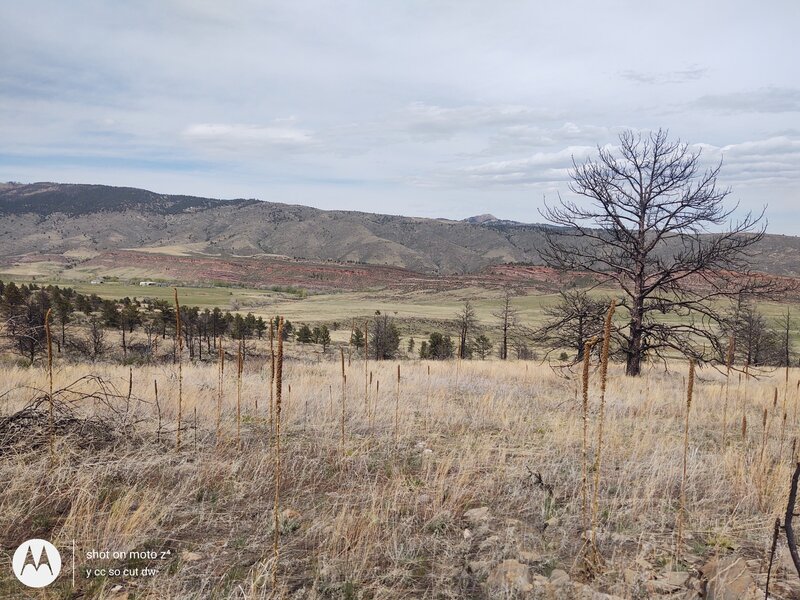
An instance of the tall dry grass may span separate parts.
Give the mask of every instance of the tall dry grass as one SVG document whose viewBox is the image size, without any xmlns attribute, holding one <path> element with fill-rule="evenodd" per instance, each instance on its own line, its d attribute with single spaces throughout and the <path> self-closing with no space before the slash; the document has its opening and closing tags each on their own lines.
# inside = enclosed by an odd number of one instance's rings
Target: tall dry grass
<svg viewBox="0 0 800 600">
<path fill-rule="evenodd" d="M 176 436 L 176 450 L 180 450 L 181 444 L 181 435 L 183 408 L 183 346 L 182 325 L 179 298 L 177 288 L 174 288 L 174 300 L 176 315 L 176 348 L 178 371 L 177 417 Z"/>
<path fill-rule="evenodd" d="M 686 500 L 687 470 L 689 447 L 689 438 L 690 416 L 695 384 L 695 365 L 694 361 L 690 360 L 689 365 L 684 423 L 683 452 L 683 457 L 677 523 L 675 561 L 676 565 L 680 564 L 683 547 L 683 540 L 685 523 L 686 507 Z"/>
<path fill-rule="evenodd" d="M 219 400 L 217 364 L 188 363 L 171 365 L 142 366 L 134 371 L 136 381 L 157 381 L 162 408 L 133 390 L 127 417 L 136 431 L 99 450 L 81 449 L 69 433 L 55 438 L 56 464 L 34 452 L 5 453 L 0 460 L 1 537 L 6 552 L 11 544 L 38 535 L 68 548 L 74 537 L 79 549 L 155 547 L 173 552 L 158 576 L 134 581 L 77 581 L 86 598 L 106 598 L 117 584 L 143 598 L 237 598 L 422 597 L 469 598 L 487 577 L 463 565 L 493 565 L 530 553 L 542 559 L 531 563 L 531 572 L 546 575 L 555 567 L 570 570 L 583 544 L 578 532 L 588 509 L 584 481 L 596 475 L 583 466 L 594 465 L 586 448 L 586 423 L 599 425 L 600 377 L 588 386 L 589 408 L 574 393 L 581 369 L 566 379 L 544 366 L 530 364 L 527 375 L 517 362 L 462 361 L 459 390 L 453 390 L 454 363 L 403 362 L 399 407 L 386 392 L 367 417 L 356 407 L 346 409 L 347 436 L 341 441 L 341 413 L 329 411 L 331 381 L 342 376 L 343 353 L 328 362 L 313 363 L 298 346 L 287 344 L 275 383 L 275 435 L 258 419 L 241 421 L 241 449 L 216 445 L 216 416 L 220 413 L 222 434 L 232 437 L 236 424 L 236 399 L 231 393 Z M 605 560 L 590 585 L 623 597 L 645 597 L 625 569 L 645 579 L 674 558 L 676 533 L 675 508 L 685 498 L 683 561 L 691 569 L 719 552 L 764 557 L 776 514 L 782 511 L 793 464 L 775 428 L 764 438 L 763 411 L 774 411 L 774 388 L 785 374 L 763 373 L 752 380 L 738 410 L 755 426 L 754 443 L 734 435 L 720 446 L 723 373 L 698 368 L 691 399 L 691 434 L 687 436 L 686 368 L 673 364 L 670 374 L 654 367 L 638 380 L 624 377 L 622 365 L 607 364 L 601 484 L 592 489 L 599 499 L 594 539 Z M 22 407 L 32 397 L 30 387 L 47 389 L 47 369 L 0 366 L 4 415 Z M 185 414 L 198 413 L 197 452 L 170 452 L 169 441 L 158 443 L 159 414 L 166 432 L 176 428 L 179 408 L 175 401 L 182 388 Z M 125 393 L 130 371 L 119 366 L 55 363 L 52 383 L 57 391 L 92 370 Z M 248 368 L 241 377 L 242 401 L 264 393 L 264 374 Z M 488 506 L 485 532 L 463 520 L 466 509 Z M 792 583 L 777 559 L 770 594 L 781 599 L 780 586 Z M 396 379 L 396 364 L 373 362 L 375 381 Z M 104 413 L 105 407 L 90 400 L 75 407 L 78 415 Z M 528 468 L 538 472 L 553 494 L 531 484 Z M 0 597 L 16 582 L 0 573 Z M 292 384 L 292 403 L 282 393 L 288 379 Z M 279 535 L 278 555 L 269 539 Z M 91 392 L 91 382 L 82 382 L 79 388 Z M 71 593 L 68 585 L 52 593 Z"/>
<path fill-rule="evenodd" d="M 55 437 L 54 420 L 54 399 L 53 395 L 54 391 L 53 382 L 53 361 L 52 342 L 51 327 L 50 322 L 52 313 L 52 309 L 48 308 L 45 317 L 45 328 L 46 338 L 47 360 L 48 386 L 48 428 L 49 452 L 51 461 L 55 459 L 54 448 Z"/>
<path fill-rule="evenodd" d="M 216 418 L 216 436 L 217 444 L 221 443 L 222 412 L 224 388 L 224 376 L 225 354 L 223 341 L 220 338 L 218 348 L 218 370 L 217 393 Z"/>
<path fill-rule="evenodd" d="M 282 470 L 281 439 L 283 364 L 284 360 L 283 341 L 283 335 L 284 321 L 283 317 L 279 317 L 277 331 L 278 336 L 275 369 L 275 429 L 274 452 L 275 465 L 274 482 L 274 506 L 273 510 L 274 522 L 274 532 L 273 543 L 274 563 L 272 571 L 272 590 L 278 590 L 278 574 L 280 554 L 280 491 Z"/>
<path fill-rule="evenodd" d="M 600 360 L 600 389 L 599 410 L 597 426 L 597 437 L 594 466 L 594 485 L 591 512 L 591 539 L 592 549 L 596 554 L 597 544 L 597 532 L 599 516 L 600 484 L 605 427 L 606 393 L 608 381 L 608 370 L 610 355 L 610 346 L 613 316 L 615 312 L 616 302 L 612 300 L 605 317 Z"/>
</svg>

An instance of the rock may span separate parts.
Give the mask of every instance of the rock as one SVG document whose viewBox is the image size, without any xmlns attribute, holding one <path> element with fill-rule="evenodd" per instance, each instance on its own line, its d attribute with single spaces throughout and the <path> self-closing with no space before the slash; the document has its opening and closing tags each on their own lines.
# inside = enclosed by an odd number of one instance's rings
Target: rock
<svg viewBox="0 0 800 600">
<path fill-rule="evenodd" d="M 706 600 L 743 600 L 752 596 L 757 591 L 754 579 L 748 570 L 745 562 L 742 558 L 733 555 L 723 558 L 713 558 L 702 567 L 701 571 L 706 580 L 705 596 Z"/>
<path fill-rule="evenodd" d="M 562 585 L 570 582 L 570 577 L 568 573 L 560 569 L 556 569 L 552 571 L 549 579 L 550 583 L 554 585 Z"/>
<path fill-rule="evenodd" d="M 682 553 L 682 560 L 685 564 L 690 565 L 696 565 L 700 566 L 702 559 L 700 556 L 694 554 L 688 553 Z"/>
<path fill-rule="evenodd" d="M 503 560 L 490 574 L 487 581 L 487 587 L 497 591 L 524 593 L 529 592 L 534 588 L 530 581 L 527 566 L 516 560 Z"/>
<path fill-rule="evenodd" d="M 671 594 L 686 587 L 690 577 L 688 572 L 671 571 L 656 579 L 648 581 L 645 585 L 648 592 L 658 594 Z"/>
<path fill-rule="evenodd" d="M 519 553 L 520 561 L 526 564 L 533 564 L 543 562 L 544 558 L 542 555 L 537 552 L 531 551 L 523 551 Z"/>
<path fill-rule="evenodd" d="M 546 521 L 545 524 L 547 528 L 554 528 L 552 529 L 559 527 L 561 523 L 560 519 L 557 518 L 559 517 L 552 517 Z"/>
<path fill-rule="evenodd" d="M 640 578 L 639 574 L 632 569 L 628 568 L 623 571 L 623 577 L 626 584 L 632 587 L 636 581 Z"/>
<path fill-rule="evenodd" d="M 184 551 L 181 553 L 181 557 L 184 562 L 192 562 L 200 560 L 203 558 L 201 554 L 194 552 L 188 551 Z"/>
<path fill-rule="evenodd" d="M 469 571 L 476 575 L 477 577 L 482 579 L 488 574 L 490 567 L 490 561 L 485 561 L 476 560 L 474 561 L 469 561 L 467 566 L 468 566 Z"/>
<path fill-rule="evenodd" d="M 492 535 L 480 542 L 479 549 L 481 552 L 485 552 L 500 544 L 500 537 L 496 535 Z"/>
<path fill-rule="evenodd" d="M 463 531 L 463 536 L 465 540 L 469 540 L 472 536 L 472 532 L 467 528 L 466 527 Z"/>
<path fill-rule="evenodd" d="M 418 504 L 427 504 L 431 503 L 432 499 L 430 495 L 426 494 L 420 494 L 417 499 Z"/>
<path fill-rule="evenodd" d="M 472 523 L 479 523 L 488 519 L 489 511 L 489 507 L 483 506 L 485 507 L 481 507 L 468 510 L 464 513 L 464 519 Z"/>
</svg>

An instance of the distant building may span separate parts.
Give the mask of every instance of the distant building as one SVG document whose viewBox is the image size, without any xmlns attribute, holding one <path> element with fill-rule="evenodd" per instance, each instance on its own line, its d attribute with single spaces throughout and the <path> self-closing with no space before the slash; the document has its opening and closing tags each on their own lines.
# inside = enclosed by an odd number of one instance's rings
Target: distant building
<svg viewBox="0 0 800 600">
<path fill-rule="evenodd" d="M 138 284 L 143 287 L 158 286 L 158 282 L 152 281 L 142 281 Z"/>
<path fill-rule="evenodd" d="M 94 279 L 90 281 L 91 286 L 92 285 L 99 285 L 104 283 L 103 280 L 98 279 Z"/>
</svg>

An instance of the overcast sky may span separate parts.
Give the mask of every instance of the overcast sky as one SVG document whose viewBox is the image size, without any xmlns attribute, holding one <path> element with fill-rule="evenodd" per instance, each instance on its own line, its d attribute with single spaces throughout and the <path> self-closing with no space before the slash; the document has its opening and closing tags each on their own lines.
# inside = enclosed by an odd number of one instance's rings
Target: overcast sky
<svg viewBox="0 0 800 600">
<path fill-rule="evenodd" d="M 538 221 L 542 199 L 567 193 L 567 169 L 573 156 L 580 159 L 614 140 L 621 128 L 668 128 L 672 136 L 701 147 L 709 159 L 725 158 L 721 181 L 734 189 L 731 199 L 755 210 L 767 204 L 771 232 L 800 233 L 800 77 L 796 36 L 800 18 L 800 1 L 602 2 L 441 1 L 236 2 L 177 0 L 129 2 L 28 0 L 0 5 L 0 181 L 56 181 L 135 186 L 162 192 L 229 198 L 245 197 L 331 208 L 455 218 L 484 213 L 529 222 Z"/>
</svg>

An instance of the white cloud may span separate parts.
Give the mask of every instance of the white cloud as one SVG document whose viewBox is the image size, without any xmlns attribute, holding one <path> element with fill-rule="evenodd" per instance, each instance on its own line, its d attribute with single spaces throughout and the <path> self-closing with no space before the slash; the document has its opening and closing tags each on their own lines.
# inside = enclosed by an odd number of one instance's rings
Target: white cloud
<svg viewBox="0 0 800 600">
<path fill-rule="evenodd" d="M 213 123 L 191 124 L 183 130 L 182 135 L 189 140 L 235 149 L 245 146 L 290 148 L 305 147 L 315 142 L 312 132 L 289 126 L 273 125 L 260 125 Z"/>
<path fill-rule="evenodd" d="M 793 139 L 787 136 L 778 136 L 759 140 L 754 140 L 719 146 L 708 144 L 697 144 L 693 146 L 702 151 L 703 159 L 709 164 L 722 160 L 723 164 L 720 180 L 736 185 L 763 185 L 769 182 L 795 182 L 800 188 L 800 139 Z"/>
<path fill-rule="evenodd" d="M 779 87 L 771 86 L 755 90 L 705 95 L 692 102 L 693 106 L 701 109 L 733 114 L 744 113 L 779 113 L 800 112 L 800 89 L 789 87 Z"/>
</svg>

